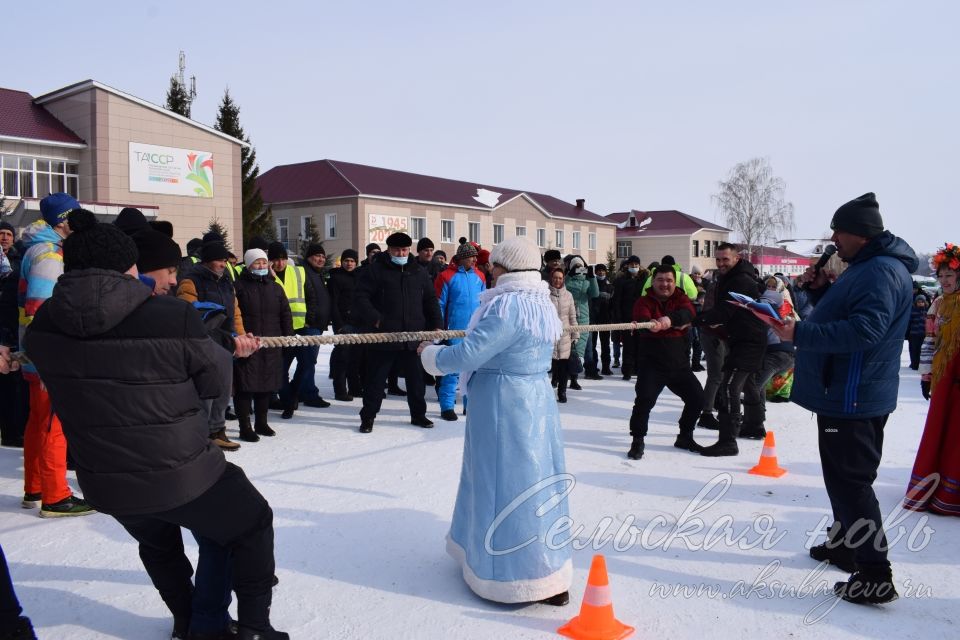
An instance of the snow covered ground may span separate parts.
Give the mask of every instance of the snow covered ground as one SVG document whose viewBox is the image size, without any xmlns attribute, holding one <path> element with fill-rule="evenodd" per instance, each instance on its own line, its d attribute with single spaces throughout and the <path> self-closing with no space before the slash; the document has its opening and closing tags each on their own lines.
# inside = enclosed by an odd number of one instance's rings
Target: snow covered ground
<svg viewBox="0 0 960 640">
<path fill-rule="evenodd" d="M 915 373 L 903 366 L 899 406 L 887 425 L 883 462 L 875 485 L 884 513 L 897 520 L 887 536 L 900 537 L 891 554 L 901 599 L 886 608 L 858 607 L 821 594 L 824 586 L 847 576 L 833 568 L 819 574 L 805 547 L 829 510 L 820 472 L 813 417 L 790 404 L 769 404 L 768 427 L 776 432 L 779 461 L 790 472 L 779 480 L 746 474 L 759 457 L 761 442 L 741 441 L 740 457 L 709 459 L 672 448 L 680 402 L 666 390 L 654 412 L 643 461 L 626 460 L 632 387 L 617 377 L 585 384 L 562 409 L 568 471 L 576 478 L 569 509 L 578 526 L 570 606 L 498 606 L 473 597 L 443 549 L 460 471 L 463 422 L 440 421 L 432 389 L 428 393 L 432 431 L 409 425 L 405 401 L 389 397 L 371 435 L 357 433 L 359 401 L 300 411 L 291 422 L 271 417 L 279 437 L 245 445 L 227 458 L 241 465 L 274 508 L 279 585 L 274 592 L 274 624 L 297 638 L 546 638 L 578 611 L 593 553 L 605 553 L 617 618 L 637 628 L 636 638 L 775 638 L 957 638 L 960 520 L 898 511 L 920 437 L 926 409 Z M 18 505 L 22 492 L 22 461 L 19 449 L 0 449 L 0 535 L 23 606 L 43 639 L 168 638 L 172 620 L 141 567 L 135 544 L 111 518 L 102 515 L 45 521 Z M 332 397 L 325 363 L 317 372 L 322 395 Z M 698 441 L 712 443 L 716 432 L 697 429 Z M 706 488 L 718 501 L 694 499 Z M 195 559 L 196 547 L 188 534 L 185 539 Z M 683 529 L 674 528 L 686 509 Z"/>
</svg>

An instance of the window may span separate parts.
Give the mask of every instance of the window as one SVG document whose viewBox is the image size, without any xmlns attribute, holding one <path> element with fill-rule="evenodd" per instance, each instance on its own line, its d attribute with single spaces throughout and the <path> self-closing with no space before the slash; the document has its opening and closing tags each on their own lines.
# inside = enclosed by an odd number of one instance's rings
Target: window
<svg viewBox="0 0 960 640">
<path fill-rule="evenodd" d="M 596 233 L 588 233 L 588 250 L 596 250 Z"/>
<path fill-rule="evenodd" d="M 411 217 L 411 238 L 414 240 L 418 240 L 426 236 L 426 218 Z"/>
<path fill-rule="evenodd" d="M 311 232 L 312 216 L 301 216 L 300 221 L 300 232 L 299 236 L 302 244 L 309 243 L 311 240 Z"/>
<path fill-rule="evenodd" d="M 699 241 L 697 240 L 693 240 L 692 243 L 692 256 L 695 257 L 699 257 Z"/>
<path fill-rule="evenodd" d="M 480 223 L 476 222 L 468 222 L 468 240 L 471 242 L 480 243 Z"/>
<path fill-rule="evenodd" d="M 30 198 L 34 197 L 41 198 L 54 192 L 64 191 L 75 197 L 79 197 L 78 165 L 62 160 L 11 155 L 2 155 L 0 159 L 0 171 L 2 175 L 0 182 L 0 194 L 10 197 Z"/>
<path fill-rule="evenodd" d="M 628 258 L 632 253 L 632 242 L 628 241 L 617 241 L 617 258 Z"/>
<path fill-rule="evenodd" d="M 572 232 L 572 248 L 576 250 L 580 250 L 581 237 L 581 233 L 577 231 Z"/>
<path fill-rule="evenodd" d="M 325 232 L 325 239 L 329 240 L 337 237 L 336 229 L 337 217 L 337 213 L 327 213 L 325 216 L 325 222 L 324 226 Z"/>
<path fill-rule="evenodd" d="M 289 229 L 288 220 L 285 218 L 277 218 L 277 240 L 283 244 L 285 248 L 288 248 L 289 240 Z"/>
<path fill-rule="evenodd" d="M 524 226 L 519 226 L 515 228 L 515 233 L 516 237 L 526 237 L 527 233 L 527 228 Z"/>
<path fill-rule="evenodd" d="M 555 244 L 556 248 L 563 248 L 564 234 L 562 230 L 555 230 Z"/>
<path fill-rule="evenodd" d="M 453 220 L 441 220 L 441 242 L 448 243 L 453 243 L 454 241 L 455 229 Z"/>
<path fill-rule="evenodd" d="M 536 232 L 537 236 L 537 245 L 541 248 L 545 248 L 546 242 L 546 228 L 537 228 Z"/>
<path fill-rule="evenodd" d="M 493 244 L 495 245 L 503 242 L 504 236 L 504 225 L 500 224 L 493 224 Z"/>
</svg>

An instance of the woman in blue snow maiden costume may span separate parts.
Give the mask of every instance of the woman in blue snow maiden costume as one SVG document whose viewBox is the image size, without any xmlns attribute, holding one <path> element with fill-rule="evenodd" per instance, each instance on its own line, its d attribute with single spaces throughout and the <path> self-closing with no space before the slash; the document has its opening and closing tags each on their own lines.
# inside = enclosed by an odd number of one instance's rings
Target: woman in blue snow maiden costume
<svg viewBox="0 0 960 640">
<path fill-rule="evenodd" d="M 464 371 L 461 381 L 469 400 L 461 475 L 451 528 L 447 538 L 447 551 L 460 563 L 465 581 L 481 598 L 504 603 L 541 602 L 557 606 L 567 604 L 572 573 L 571 550 L 564 535 L 554 535 L 561 523 L 569 521 L 567 497 L 574 479 L 565 473 L 564 454 L 559 415 L 548 376 L 554 344 L 563 330 L 539 271 L 541 264 L 538 248 L 521 236 L 498 244 L 490 255 L 495 286 L 481 294 L 481 305 L 471 318 L 464 341 L 452 347 L 421 343 L 420 350 L 425 370 L 435 376 Z"/>
</svg>

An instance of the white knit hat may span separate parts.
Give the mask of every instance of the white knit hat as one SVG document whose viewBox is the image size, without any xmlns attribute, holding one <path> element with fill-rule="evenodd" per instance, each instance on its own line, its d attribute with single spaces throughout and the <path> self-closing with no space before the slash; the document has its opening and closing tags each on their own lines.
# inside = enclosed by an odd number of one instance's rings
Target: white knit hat
<svg viewBox="0 0 960 640">
<path fill-rule="evenodd" d="M 523 237 L 514 237 L 504 241 L 493 248 L 490 255 L 490 262 L 503 267 L 510 271 L 533 270 L 539 270 L 541 266 L 541 258 L 539 250 L 532 242 Z"/>
<path fill-rule="evenodd" d="M 246 251 L 244 255 L 244 263 L 248 269 L 251 267 L 252 263 L 261 258 L 267 260 L 268 258 L 267 253 L 261 249 L 253 248 Z"/>
</svg>

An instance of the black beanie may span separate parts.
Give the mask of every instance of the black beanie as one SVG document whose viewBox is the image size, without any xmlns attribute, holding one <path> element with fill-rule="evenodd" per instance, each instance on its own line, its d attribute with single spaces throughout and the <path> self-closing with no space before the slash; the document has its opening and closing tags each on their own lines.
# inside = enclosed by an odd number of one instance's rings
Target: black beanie
<svg viewBox="0 0 960 640">
<path fill-rule="evenodd" d="M 10 231 L 16 239 L 16 231 L 14 227 L 10 223 L 6 221 L 0 221 L 0 229 L 4 229 Z"/>
<path fill-rule="evenodd" d="M 545 252 L 543 258 L 544 262 L 548 262 L 561 259 L 561 254 L 557 249 L 552 249 Z"/>
<path fill-rule="evenodd" d="M 188 241 L 186 246 L 188 254 L 193 255 L 201 249 L 203 242 L 200 238 L 193 238 Z"/>
<path fill-rule="evenodd" d="M 136 265 L 141 273 L 154 271 L 166 268 L 177 267 L 181 261 L 182 255 L 179 245 L 163 233 L 149 228 L 131 235 L 139 254 Z"/>
<path fill-rule="evenodd" d="M 170 238 L 173 238 L 174 230 L 173 225 L 170 221 L 160 220 L 149 220 L 149 225 L 152 229 L 162 233 Z"/>
<path fill-rule="evenodd" d="M 381 251 L 381 247 L 376 243 L 369 243 L 365 248 L 365 253 L 368 257 L 372 251 Z"/>
<path fill-rule="evenodd" d="M 215 231 L 207 231 L 202 237 L 202 243 L 214 242 L 218 242 L 225 243 L 223 238 L 221 234 Z"/>
<path fill-rule="evenodd" d="M 345 249 L 341 254 L 341 262 L 346 259 L 351 259 L 358 262 L 358 252 L 353 249 Z"/>
<path fill-rule="evenodd" d="M 419 254 L 419 252 L 425 249 L 433 249 L 436 247 L 430 238 L 424 237 L 419 239 L 417 245 L 416 250 Z"/>
<path fill-rule="evenodd" d="M 214 242 L 209 242 L 203 243 L 200 249 L 200 262 L 207 263 L 217 260 L 226 260 L 229 258 L 229 254 L 223 242 L 212 241 Z"/>
<path fill-rule="evenodd" d="M 308 247 L 304 257 L 308 258 L 314 255 L 322 255 L 326 256 L 325 249 L 321 243 L 311 243 Z"/>
<path fill-rule="evenodd" d="M 138 257 L 137 248 L 132 239 L 117 227 L 111 224 L 98 223 L 94 214 L 86 209 L 78 209 L 71 212 L 69 222 L 72 232 L 63 242 L 64 271 L 94 268 L 117 271 L 121 273 L 125 272 L 136 263 Z"/>
<path fill-rule="evenodd" d="M 867 238 L 872 238 L 885 231 L 875 194 L 871 192 L 863 195 L 842 205 L 835 213 L 831 222 L 831 230 L 840 231 Z"/>
<path fill-rule="evenodd" d="M 665 265 L 674 266 L 676 263 L 675 259 L 672 255 L 664 255 L 660 262 L 661 265 Z"/>
<path fill-rule="evenodd" d="M 117 227 L 126 234 L 130 235 L 148 228 L 149 224 L 144 215 L 139 209 L 128 207 L 124 207 L 120 212 L 114 222 Z"/>
<path fill-rule="evenodd" d="M 287 250 L 281 242 L 274 242 L 269 244 L 267 251 L 268 256 L 268 260 L 272 261 L 275 260 L 288 258 Z"/>
<path fill-rule="evenodd" d="M 248 244 L 247 249 L 260 249 L 264 251 L 267 251 L 269 247 L 269 243 L 266 239 L 258 235 L 251 238 Z"/>
</svg>

